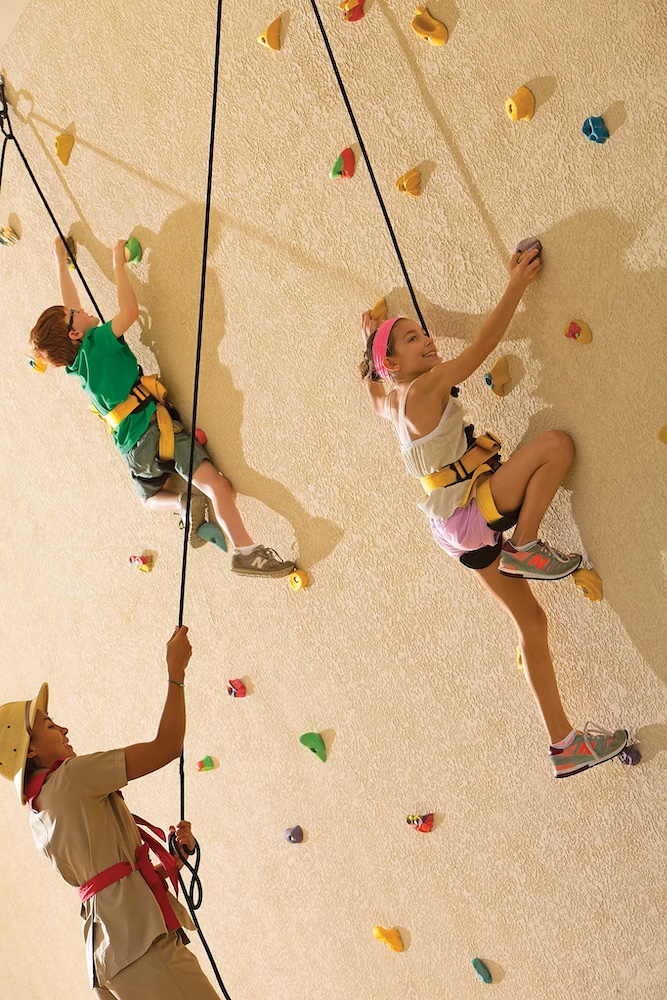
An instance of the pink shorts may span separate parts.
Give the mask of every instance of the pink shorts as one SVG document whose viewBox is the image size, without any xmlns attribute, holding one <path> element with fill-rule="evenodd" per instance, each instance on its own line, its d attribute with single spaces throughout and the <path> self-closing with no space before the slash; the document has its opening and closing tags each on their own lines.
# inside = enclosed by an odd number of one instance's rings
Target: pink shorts
<svg viewBox="0 0 667 1000">
<path fill-rule="evenodd" d="M 485 547 L 496 546 L 501 535 L 489 527 L 480 512 L 474 497 L 466 507 L 457 508 L 451 516 L 445 520 L 437 518 L 431 518 L 431 526 L 433 537 L 440 547 L 453 557 L 459 559 L 469 553 Z M 495 559 L 495 553 L 488 564 Z"/>
</svg>

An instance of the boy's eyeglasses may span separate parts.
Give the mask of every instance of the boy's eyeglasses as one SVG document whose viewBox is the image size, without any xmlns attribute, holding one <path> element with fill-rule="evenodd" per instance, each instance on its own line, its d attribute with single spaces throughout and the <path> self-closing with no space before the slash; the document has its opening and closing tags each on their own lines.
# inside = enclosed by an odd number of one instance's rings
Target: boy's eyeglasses
<svg viewBox="0 0 667 1000">
<path fill-rule="evenodd" d="M 73 328 L 73 324 L 74 316 L 81 311 L 78 309 L 74 309 L 70 308 L 70 314 L 69 321 L 67 327 L 67 333 L 69 334 Z"/>
</svg>

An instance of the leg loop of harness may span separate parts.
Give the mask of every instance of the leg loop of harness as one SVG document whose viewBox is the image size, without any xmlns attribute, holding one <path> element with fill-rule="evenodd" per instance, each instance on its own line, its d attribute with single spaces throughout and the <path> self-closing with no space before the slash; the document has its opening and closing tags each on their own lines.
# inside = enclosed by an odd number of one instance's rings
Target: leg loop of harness
<svg viewBox="0 0 667 1000">
<path fill-rule="evenodd" d="M 491 489 L 491 476 L 479 484 L 476 491 L 475 498 L 478 507 L 484 519 L 489 527 L 496 531 L 502 532 L 508 530 L 516 524 L 520 513 L 520 509 L 504 514 L 499 511 L 494 501 Z"/>
</svg>

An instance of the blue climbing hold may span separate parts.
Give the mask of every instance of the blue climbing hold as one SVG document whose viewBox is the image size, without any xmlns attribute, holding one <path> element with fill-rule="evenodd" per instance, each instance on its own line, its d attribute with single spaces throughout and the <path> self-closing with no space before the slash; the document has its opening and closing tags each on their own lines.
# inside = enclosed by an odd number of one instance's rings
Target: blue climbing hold
<svg viewBox="0 0 667 1000">
<path fill-rule="evenodd" d="M 582 128 L 582 133 L 591 141 L 600 144 L 604 144 L 609 138 L 609 133 L 603 118 L 598 116 L 591 116 L 584 121 Z"/>
</svg>

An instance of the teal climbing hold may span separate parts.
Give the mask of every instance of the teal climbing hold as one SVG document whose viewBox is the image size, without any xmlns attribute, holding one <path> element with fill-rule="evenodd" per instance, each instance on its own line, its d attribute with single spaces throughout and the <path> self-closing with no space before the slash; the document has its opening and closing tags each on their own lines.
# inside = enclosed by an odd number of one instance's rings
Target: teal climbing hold
<svg viewBox="0 0 667 1000">
<path fill-rule="evenodd" d="M 204 522 L 197 530 L 197 534 L 206 541 L 210 542 L 225 552 L 227 551 L 227 543 L 224 534 L 216 523 L 212 522 Z"/>
<path fill-rule="evenodd" d="M 484 963 L 478 958 L 473 958 L 471 963 L 477 975 L 483 982 L 488 984 L 492 983 L 492 977 L 490 972 Z"/>
<path fill-rule="evenodd" d="M 310 732 L 302 735 L 299 739 L 301 744 L 305 746 L 318 756 L 318 758 L 325 762 L 327 758 L 326 748 L 321 735 L 315 732 Z"/>
</svg>

